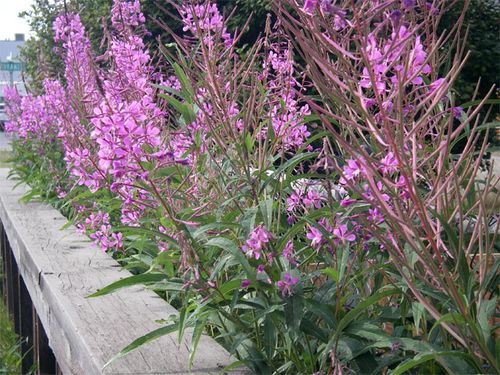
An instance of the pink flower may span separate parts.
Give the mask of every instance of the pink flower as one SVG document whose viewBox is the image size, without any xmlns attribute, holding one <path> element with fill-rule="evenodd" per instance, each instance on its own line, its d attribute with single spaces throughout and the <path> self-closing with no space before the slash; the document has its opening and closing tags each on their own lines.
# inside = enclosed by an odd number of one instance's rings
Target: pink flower
<svg viewBox="0 0 500 375">
<path fill-rule="evenodd" d="M 410 197 L 410 195 L 408 189 L 408 185 L 406 180 L 404 176 L 399 176 L 399 177 L 396 183 L 396 187 L 401 190 L 400 196 L 404 199 L 409 199 Z"/>
<path fill-rule="evenodd" d="M 356 199 L 352 199 L 347 197 L 348 198 L 345 198 L 340 201 L 340 205 L 343 207 L 347 207 L 357 202 L 357 200 Z"/>
<path fill-rule="evenodd" d="M 334 242 L 337 244 L 341 243 L 352 242 L 356 240 L 356 236 L 351 232 L 348 231 L 347 225 L 343 224 L 335 228 L 334 227 L 333 233 L 335 237 Z"/>
<path fill-rule="evenodd" d="M 283 278 L 276 283 L 283 297 L 291 296 L 293 294 L 292 287 L 298 283 L 298 278 L 294 277 L 293 278 L 289 272 L 287 272 L 283 277 Z"/>
<path fill-rule="evenodd" d="M 303 7 L 303 11 L 309 14 L 312 14 L 317 6 L 318 0 L 305 0 Z"/>
<path fill-rule="evenodd" d="M 323 239 L 321 231 L 314 227 L 310 225 L 308 225 L 309 231 L 310 232 L 306 233 L 306 237 L 310 240 L 311 240 L 311 247 L 315 248 L 316 250 L 320 250 L 319 249 L 323 243 Z"/>
<path fill-rule="evenodd" d="M 384 222 L 384 218 L 383 216 L 377 208 L 372 209 L 371 207 L 368 211 L 369 213 L 368 217 L 367 215 L 368 220 L 370 220 L 374 222 L 376 224 L 380 224 Z"/>
<path fill-rule="evenodd" d="M 200 31 L 203 36 L 203 41 L 207 46 L 209 48 L 213 48 L 215 42 L 214 38 L 221 38 L 224 42 L 226 48 L 230 48 L 234 41 L 230 34 L 227 30 L 224 24 L 224 18 L 220 13 L 216 4 L 212 4 L 209 0 L 206 3 L 192 6 L 188 5 L 183 6 L 181 10 L 181 15 L 184 26 L 183 31 L 189 31 L 193 36 L 198 37 Z"/>
<path fill-rule="evenodd" d="M 392 152 L 388 152 L 386 156 L 381 160 L 380 164 L 381 164 L 380 168 L 383 174 L 390 174 L 396 172 L 398 168 L 398 162 L 393 153 Z"/>
<path fill-rule="evenodd" d="M 263 225 L 259 225 L 251 232 L 249 238 L 241 248 L 245 253 L 247 257 L 252 257 L 258 260 L 261 256 L 261 251 L 265 245 L 265 244 L 269 242 L 272 236 L 271 233 L 266 230 Z"/>
<path fill-rule="evenodd" d="M 314 207 L 317 209 L 321 208 L 321 203 L 322 205 L 323 198 L 317 190 L 313 188 L 309 189 L 306 196 L 303 200 L 304 204 L 308 207 Z"/>
<path fill-rule="evenodd" d="M 288 260 L 293 266 L 297 265 L 297 262 L 293 256 L 294 254 L 294 248 L 293 241 L 291 240 L 289 240 L 285 246 L 282 252 L 282 256 Z"/>
<path fill-rule="evenodd" d="M 240 286 L 241 289 L 245 289 L 249 287 L 248 286 L 251 284 L 251 281 L 247 279 L 243 280 L 242 279 Z"/>
<path fill-rule="evenodd" d="M 326 218 L 321 218 L 318 222 L 318 224 L 322 227 L 328 232 L 333 233 L 333 229 L 334 229 L 331 225 L 330 220 Z"/>
<path fill-rule="evenodd" d="M 366 172 L 364 168 L 359 161 L 353 159 L 350 159 L 346 160 L 346 165 L 344 165 L 343 170 L 343 176 L 340 180 L 340 183 L 345 184 L 347 183 L 346 180 L 355 180 L 362 176 L 364 176 Z"/>
<path fill-rule="evenodd" d="M 445 84 L 447 83 L 444 78 L 440 78 L 430 84 L 429 87 L 429 93 L 431 93 L 438 89 L 439 88 L 443 85 L 447 85 Z"/>
<path fill-rule="evenodd" d="M 292 212 L 290 211 L 294 211 L 297 207 L 299 207 L 302 202 L 302 199 L 299 191 L 294 190 L 294 191 L 289 198 L 288 197 L 286 201 L 287 203 L 287 211 Z"/>
<path fill-rule="evenodd" d="M 382 192 L 383 190 L 383 185 L 381 181 L 378 181 L 376 184 L 377 189 L 379 194 L 379 196 L 382 200 L 386 202 L 390 201 L 390 197 L 389 195 Z M 374 198 L 374 194 L 372 190 L 368 184 L 364 184 L 364 193 L 363 198 L 368 201 L 372 201 L 376 198 Z"/>
<path fill-rule="evenodd" d="M 463 112 L 463 108 L 459 106 L 451 108 L 451 112 L 452 112 L 454 118 L 458 120 L 460 120 L 461 117 Z"/>
</svg>

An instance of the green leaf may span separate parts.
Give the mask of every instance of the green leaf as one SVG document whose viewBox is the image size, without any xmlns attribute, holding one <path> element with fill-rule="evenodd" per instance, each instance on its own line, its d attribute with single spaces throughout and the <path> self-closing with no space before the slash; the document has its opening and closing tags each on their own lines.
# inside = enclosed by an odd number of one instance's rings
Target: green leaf
<svg viewBox="0 0 500 375">
<path fill-rule="evenodd" d="M 181 84 L 183 94 L 185 99 L 188 100 L 194 97 L 194 90 L 192 86 L 190 81 L 184 71 L 178 63 L 174 63 L 172 66 L 175 72 L 176 77 L 178 78 Z"/>
<path fill-rule="evenodd" d="M 263 328 L 264 334 L 263 338 L 265 345 L 265 349 L 268 361 L 272 359 L 276 349 L 277 340 L 276 327 L 271 317 L 272 316 L 267 315 L 265 319 Z"/>
<path fill-rule="evenodd" d="M 168 93 L 176 96 L 181 97 L 183 96 L 181 92 L 170 87 L 162 85 L 156 84 L 151 84 L 152 87 L 168 92 Z"/>
<path fill-rule="evenodd" d="M 186 323 L 187 311 L 188 307 L 187 306 L 183 306 L 179 311 L 179 316 L 177 324 L 178 324 L 178 342 L 180 343 L 182 339 L 187 325 Z"/>
<path fill-rule="evenodd" d="M 375 304 L 381 300 L 389 296 L 402 294 L 401 290 L 397 289 L 387 289 L 378 291 L 373 295 L 360 302 L 355 308 L 350 311 L 340 320 L 336 331 L 336 335 L 340 335 L 340 334 L 347 326 L 370 306 Z"/>
<path fill-rule="evenodd" d="M 240 221 L 240 225 L 242 226 L 244 236 L 247 237 L 252 230 L 254 229 L 257 211 L 257 207 L 251 207 L 245 211 Z"/>
<path fill-rule="evenodd" d="M 254 146 L 254 140 L 250 133 L 247 133 L 245 137 L 245 144 L 246 150 L 249 154 L 252 153 Z"/>
<path fill-rule="evenodd" d="M 255 281 L 255 271 L 250 265 L 247 259 L 239 247 L 232 241 L 226 238 L 222 237 L 218 237 L 216 238 L 212 238 L 205 243 L 205 247 L 212 246 L 220 248 L 227 251 L 235 257 L 243 267 L 246 273 L 248 278 Z"/>
<path fill-rule="evenodd" d="M 190 347 L 189 362 L 189 368 L 193 367 L 192 366 L 197 347 L 199 343 L 201 337 L 205 328 L 206 322 L 208 317 L 204 315 L 202 318 L 198 317 L 193 332 L 192 339 Z"/>
<path fill-rule="evenodd" d="M 246 366 L 246 363 L 247 362 L 239 360 L 241 361 L 236 361 L 225 367 L 220 370 L 220 373 L 223 374 L 230 373 L 231 371 L 231 370 Z"/>
<path fill-rule="evenodd" d="M 336 282 L 340 281 L 339 280 L 339 272 L 333 268 L 329 267 L 328 268 L 322 269 L 321 272 L 329 277 Z"/>
<path fill-rule="evenodd" d="M 341 252 L 340 263 L 339 261 L 338 268 L 339 266 L 338 275 L 338 279 L 340 283 L 343 279 L 347 265 L 349 257 L 349 249 L 347 248 L 339 248 L 337 252 Z"/>
<path fill-rule="evenodd" d="M 206 232 L 215 230 L 219 231 L 223 231 L 229 229 L 236 229 L 240 226 L 238 224 L 232 223 L 218 222 L 214 222 L 199 227 L 192 234 L 193 238 L 198 239 L 203 236 Z"/>
<path fill-rule="evenodd" d="M 168 277 L 164 274 L 158 273 L 143 273 L 145 274 L 134 275 L 117 281 L 112 283 L 105 287 L 90 295 L 86 298 L 91 298 L 105 295 L 113 292 L 119 289 L 139 284 L 149 283 L 163 281 Z"/>
<path fill-rule="evenodd" d="M 170 236 L 161 232 L 139 227 L 114 227 L 113 230 L 115 232 L 121 232 L 125 236 L 132 235 L 145 235 L 153 239 L 156 237 L 163 241 L 169 242 L 171 244 L 177 246 L 177 241 Z"/>
<path fill-rule="evenodd" d="M 229 293 L 235 290 L 239 290 L 242 280 L 240 279 L 232 279 L 234 280 L 230 280 L 223 284 L 218 288 L 219 292 L 226 298 L 228 293 Z"/>
<path fill-rule="evenodd" d="M 300 321 L 301 322 L 303 315 L 304 298 L 299 294 L 294 294 L 289 297 L 285 299 L 284 311 L 285 315 L 285 319 L 288 326 L 291 330 L 289 332 L 295 335 L 297 338 L 299 334 Z"/>
<path fill-rule="evenodd" d="M 441 316 L 441 318 L 435 322 L 433 326 L 429 332 L 430 337 L 432 333 L 437 327 L 443 323 L 452 323 L 456 325 L 463 325 L 466 323 L 464 318 L 462 314 L 455 312 L 451 312 Z"/>
<path fill-rule="evenodd" d="M 182 102 L 172 96 L 167 95 L 163 94 L 158 94 L 161 98 L 165 99 L 175 110 L 181 114 L 184 120 L 187 124 L 189 124 L 195 121 L 196 117 L 196 116 L 193 110 L 189 104 L 182 103 Z"/>
<path fill-rule="evenodd" d="M 303 161 L 317 157 L 320 154 L 316 152 L 307 152 L 296 155 L 278 168 L 265 180 L 260 189 L 261 194 L 265 189 L 273 180 L 278 181 L 281 173 L 288 169 L 293 169 L 297 165 Z"/>
<path fill-rule="evenodd" d="M 386 289 L 384 290 L 380 290 L 371 296 L 362 301 L 354 308 L 350 311 L 339 321 L 336 329 L 334 333 L 330 339 L 324 352 L 325 353 L 329 353 L 334 347 L 336 343 L 347 326 L 371 306 L 377 303 L 381 300 L 392 295 L 401 294 L 401 291 L 398 289 Z M 323 363 L 328 359 L 324 355 L 323 359 Z"/>
<path fill-rule="evenodd" d="M 178 173 L 178 167 L 176 166 L 167 166 L 169 167 L 165 167 L 158 169 L 155 173 L 155 177 L 161 178 L 164 177 L 168 177 L 170 176 Z"/>
<path fill-rule="evenodd" d="M 481 125 L 476 128 L 476 132 L 479 132 L 483 130 L 492 129 L 494 130 L 500 126 L 500 122 L 499 121 L 496 121 L 487 123 Z M 465 132 L 460 133 L 460 135 L 453 139 L 453 140 L 450 145 L 450 149 L 452 149 L 457 143 L 466 138 L 470 136 L 469 132 L 463 131 Z M 465 108 L 464 106 L 461 107 Z"/>
<path fill-rule="evenodd" d="M 489 300 L 483 300 L 479 308 L 479 313 L 477 318 L 481 331 L 483 337 L 486 342 L 491 353 L 494 353 L 495 349 L 495 344 L 491 332 L 491 328 L 488 320 L 494 313 L 497 306 L 497 298 L 493 298 Z"/>
<path fill-rule="evenodd" d="M 273 212 L 272 207 L 273 209 L 273 199 L 268 199 L 264 200 L 259 203 L 259 207 L 263 218 L 264 224 L 269 230 L 271 229 Z"/>
<path fill-rule="evenodd" d="M 388 373 L 391 375 L 400 375 L 422 364 L 432 360 L 438 361 L 447 367 L 451 365 L 455 370 L 454 374 L 472 374 L 476 373 L 477 369 L 473 369 L 466 361 L 462 360 L 457 364 L 449 357 L 455 357 L 468 359 L 466 353 L 455 351 L 441 351 L 443 352 L 427 353 L 422 353 L 417 355 L 413 358 L 405 361 L 398 366 L 393 370 Z"/>
<path fill-rule="evenodd" d="M 424 305 L 418 302 L 413 302 L 412 305 L 412 311 L 414 322 L 415 328 L 418 336 L 420 328 L 420 322 L 423 318 L 425 322 L 425 310 Z"/>
<path fill-rule="evenodd" d="M 124 348 L 116 355 L 109 360 L 104 366 L 103 369 L 109 365 L 116 360 L 124 356 L 146 344 L 161 337 L 174 332 L 178 329 L 178 325 L 179 324 L 175 323 L 152 331 L 145 335 L 140 337 Z"/>
</svg>

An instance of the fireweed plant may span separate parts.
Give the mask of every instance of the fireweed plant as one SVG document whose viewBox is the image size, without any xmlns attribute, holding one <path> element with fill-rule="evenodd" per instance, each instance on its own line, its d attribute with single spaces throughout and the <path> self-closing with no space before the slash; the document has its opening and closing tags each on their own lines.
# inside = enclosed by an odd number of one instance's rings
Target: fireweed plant
<svg viewBox="0 0 500 375">
<path fill-rule="evenodd" d="M 257 373 L 309 374 L 374 373 L 499 373 L 497 336 L 498 226 L 493 206 L 484 204 L 494 191 L 493 176 L 479 179 L 478 174 L 487 143 L 479 144 L 480 132 L 494 125 L 478 115 L 487 98 L 468 103 L 455 103 L 452 86 L 464 61 L 461 17 L 453 30 L 437 35 L 440 16 L 454 1 L 274 1 L 277 24 L 268 23 L 265 34 L 244 54 L 236 46 L 241 34 L 227 29 L 226 20 L 213 3 L 189 1 L 176 6 L 185 34 L 172 36 L 175 43 L 159 46 L 160 60 L 154 65 L 142 38 L 147 34 L 139 1 L 114 0 L 111 10 L 111 26 L 106 32 L 104 55 L 95 57 L 78 14 L 61 14 L 53 24 L 59 53 L 65 64 L 64 80 L 46 79 L 43 94 L 19 97 L 15 91 L 6 91 L 10 119 L 7 129 L 17 135 L 13 175 L 32 186 L 27 199 L 40 198 L 58 205 L 78 228 L 135 274 L 95 292 L 97 297 L 123 287 L 143 282 L 179 309 L 179 315 L 166 317 L 159 328 L 121 350 L 115 359 L 164 334 L 191 335 L 192 356 L 202 333 L 210 333 L 238 359 L 233 366 L 246 365 Z M 462 155 L 451 154 L 452 145 L 465 138 L 468 142 Z"/>
</svg>

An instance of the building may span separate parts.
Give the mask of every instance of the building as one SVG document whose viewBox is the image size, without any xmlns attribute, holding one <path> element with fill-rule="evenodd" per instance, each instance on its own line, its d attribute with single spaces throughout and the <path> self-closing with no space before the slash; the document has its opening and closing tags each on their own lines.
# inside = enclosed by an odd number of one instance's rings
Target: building
<svg viewBox="0 0 500 375">
<path fill-rule="evenodd" d="M 7 119 L 4 110 L 4 106 L 3 91 L 4 87 L 10 85 L 12 83 L 17 87 L 18 91 L 22 96 L 26 93 L 21 72 L 17 71 L 12 72 L 0 70 L 0 130 L 3 129 L 3 124 Z M 24 34 L 15 34 L 15 40 L 0 40 L 0 62 L 19 61 L 20 47 L 24 45 Z"/>
</svg>

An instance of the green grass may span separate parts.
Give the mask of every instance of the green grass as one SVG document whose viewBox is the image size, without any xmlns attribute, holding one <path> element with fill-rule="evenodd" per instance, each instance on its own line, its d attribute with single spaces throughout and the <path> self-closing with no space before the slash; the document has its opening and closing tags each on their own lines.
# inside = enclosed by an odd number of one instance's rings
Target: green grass
<svg viewBox="0 0 500 375">
<path fill-rule="evenodd" d="M 7 374 L 21 374 L 21 363 L 22 359 L 21 348 L 21 341 L 19 336 L 15 333 L 13 323 L 5 305 L 4 305 L 2 297 L 3 293 L 2 276 L 2 260 L 0 256 L 0 375 Z"/>
<path fill-rule="evenodd" d="M 2 301 L 0 301 L 0 374 L 20 374 L 21 372 L 20 367 L 22 358 L 20 348 L 20 340 L 18 336 L 14 331 L 11 319 Z"/>
</svg>

